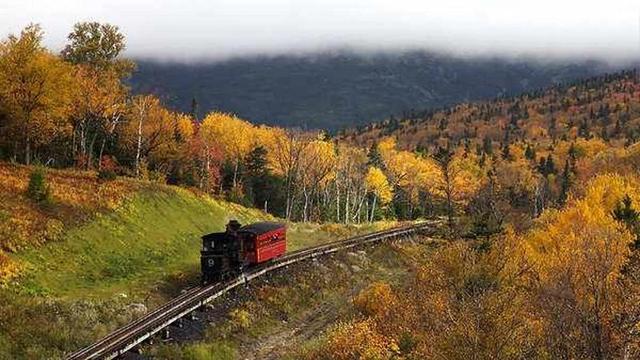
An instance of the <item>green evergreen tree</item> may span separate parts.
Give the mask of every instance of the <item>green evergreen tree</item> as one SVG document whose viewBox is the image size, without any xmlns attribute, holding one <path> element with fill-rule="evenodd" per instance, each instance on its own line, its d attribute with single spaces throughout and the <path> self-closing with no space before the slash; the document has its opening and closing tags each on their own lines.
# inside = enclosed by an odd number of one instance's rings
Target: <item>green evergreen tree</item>
<svg viewBox="0 0 640 360">
<path fill-rule="evenodd" d="M 525 158 L 526 158 L 529 160 L 535 160 L 536 156 L 536 153 L 534 148 L 529 144 L 528 143 L 524 153 Z"/>
<path fill-rule="evenodd" d="M 198 112 L 198 103 L 195 97 L 193 97 L 191 103 L 191 109 L 190 113 L 192 118 L 197 122 L 199 121 Z"/>
<path fill-rule="evenodd" d="M 563 172 L 561 178 L 561 187 L 558 201 L 559 205 L 563 206 L 566 202 L 568 198 L 568 194 L 570 189 L 572 180 L 572 176 L 570 168 L 570 163 L 569 158 L 566 158 L 565 164 Z"/>
<path fill-rule="evenodd" d="M 367 155 L 368 157 L 368 164 L 369 166 L 373 166 L 383 170 L 385 169 L 384 162 L 378 149 L 377 144 L 373 143 L 370 148 Z"/>
<path fill-rule="evenodd" d="M 640 249 L 640 213 L 632 207 L 632 200 L 627 193 L 622 200 L 616 207 L 613 212 L 613 217 L 617 220 L 625 224 L 629 230 L 635 235 L 636 239 L 634 243 L 634 249 Z"/>
<path fill-rule="evenodd" d="M 51 201 L 51 194 L 50 188 L 46 181 L 45 170 L 41 167 L 36 167 L 31 174 L 28 186 L 27 192 L 27 196 L 33 200 L 41 204 L 45 204 Z"/>
<path fill-rule="evenodd" d="M 558 173 L 557 172 L 556 168 L 555 163 L 551 154 L 547 157 L 545 164 L 545 175 L 554 174 Z"/>
<path fill-rule="evenodd" d="M 483 139 L 483 143 L 482 148 L 484 153 L 488 155 L 492 155 L 493 151 L 492 141 L 489 137 L 485 136 Z"/>
</svg>

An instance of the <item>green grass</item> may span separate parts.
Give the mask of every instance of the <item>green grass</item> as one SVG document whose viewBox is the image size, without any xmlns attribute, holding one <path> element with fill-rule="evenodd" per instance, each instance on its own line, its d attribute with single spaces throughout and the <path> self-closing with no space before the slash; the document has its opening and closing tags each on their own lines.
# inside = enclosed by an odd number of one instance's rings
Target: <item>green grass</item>
<svg viewBox="0 0 640 360">
<path fill-rule="evenodd" d="M 331 223 L 327 224 L 301 223 L 295 223 L 289 224 L 287 236 L 288 238 L 288 250 L 293 251 L 340 239 L 385 229 L 398 225 L 396 222 L 386 221 L 371 224 L 367 223 L 363 224 L 353 224 L 347 225 Z"/>
<path fill-rule="evenodd" d="M 223 230 L 229 219 L 234 218 L 245 223 L 272 218 L 261 212 L 195 195 L 181 188 L 158 192 L 143 192 L 111 214 L 98 216 L 95 220 L 67 232 L 62 241 L 18 254 L 15 258 L 27 267 L 27 272 L 17 287 L 29 293 L 74 297 L 100 297 L 117 292 L 129 293 L 141 289 L 157 286 L 159 281 L 170 280 L 197 270 L 199 260 L 200 236 L 206 233 Z"/>
<path fill-rule="evenodd" d="M 239 358 L 237 352 L 234 346 L 230 341 L 223 340 L 219 340 L 209 343 L 198 343 L 189 345 L 183 348 L 178 348 L 174 346 L 161 346 L 154 355 L 155 358 L 160 359 L 175 360 L 173 359 L 194 360 L 231 360 Z"/>
</svg>

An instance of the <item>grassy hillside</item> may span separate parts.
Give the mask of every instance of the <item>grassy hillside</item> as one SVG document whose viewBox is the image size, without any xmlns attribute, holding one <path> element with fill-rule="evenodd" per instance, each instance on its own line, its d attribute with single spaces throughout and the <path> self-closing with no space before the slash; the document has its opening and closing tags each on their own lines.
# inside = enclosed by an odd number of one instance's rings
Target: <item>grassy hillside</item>
<svg viewBox="0 0 640 360">
<path fill-rule="evenodd" d="M 26 264 L 29 277 L 21 285 L 34 292 L 70 295 L 84 295 L 97 296 L 96 291 L 110 292 L 139 287 L 138 281 L 158 281 L 175 274 L 190 270 L 196 271 L 199 258 L 200 236 L 206 233 L 222 230 L 230 218 L 235 218 L 244 223 L 271 218 L 260 211 L 247 209 L 236 205 L 214 201 L 205 197 L 195 195 L 185 190 L 176 188 L 159 191 L 144 190 L 110 214 L 96 216 L 94 220 L 66 232 L 61 240 L 44 247 L 21 252 L 14 257 L 19 261 Z"/>
<path fill-rule="evenodd" d="M 0 285 L 0 358 L 58 358 L 64 353 L 85 345 L 178 293 L 181 288 L 198 283 L 200 236 L 205 233 L 222 230 L 229 219 L 234 218 L 244 223 L 274 218 L 261 211 L 218 200 L 181 188 L 120 178 L 112 182 L 99 183 L 93 173 L 47 170 L 47 177 L 53 196 L 51 204 L 39 205 L 29 199 L 25 193 L 31 168 L 0 163 L 0 191 L 3 235 L 0 240 L 4 253 L 4 264 L 13 264 L 15 271 Z M 290 250 L 391 225 L 386 223 L 366 226 L 350 226 L 303 224 L 289 224 Z M 56 223 L 55 237 L 49 235 L 52 221 Z M 19 236 L 20 242 L 11 241 Z"/>
</svg>

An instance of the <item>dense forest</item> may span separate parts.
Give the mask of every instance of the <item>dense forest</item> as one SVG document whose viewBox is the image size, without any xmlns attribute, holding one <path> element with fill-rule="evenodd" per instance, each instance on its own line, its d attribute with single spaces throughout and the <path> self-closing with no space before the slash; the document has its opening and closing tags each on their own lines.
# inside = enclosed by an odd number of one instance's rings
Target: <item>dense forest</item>
<svg viewBox="0 0 640 360">
<path fill-rule="evenodd" d="M 36 24 L 24 29 L 20 35 L 7 37 L 0 49 L 0 80 L 2 84 L 0 107 L 3 121 L 0 127 L 0 155 L 2 159 L 27 164 L 38 163 L 46 166 L 97 171 L 100 179 L 107 181 L 121 175 L 187 186 L 240 203 L 257 207 L 288 219 L 306 221 L 365 222 L 387 217 L 412 218 L 425 214 L 434 215 L 442 205 L 450 209 L 468 189 L 458 190 L 442 204 L 445 186 L 437 162 L 430 158 L 397 150 L 392 141 L 382 141 L 380 146 L 367 149 L 340 143 L 320 132 L 309 132 L 254 125 L 231 114 L 212 112 L 199 121 L 196 115 L 172 112 L 154 95 L 132 95 L 125 82 L 136 64 L 119 57 L 125 46 L 124 37 L 115 26 L 80 22 L 70 34 L 69 42 L 61 54 L 54 54 L 41 45 L 43 32 Z M 456 158 L 449 165 L 462 171 L 454 180 L 462 181 L 466 172 L 476 170 L 468 159 Z M 407 170 L 416 173 L 407 177 Z"/>
<path fill-rule="evenodd" d="M 232 112 L 252 122 L 283 127 L 298 127 L 304 129 L 323 129 L 331 132 L 383 119 L 390 114 L 406 109 L 421 107 L 433 108 L 469 101 L 490 99 L 499 95 L 507 96 L 558 83 L 597 75 L 611 70 L 617 67 L 599 61 L 563 60 L 550 61 L 527 59 L 508 59 L 484 57 L 467 58 L 421 51 L 397 53 L 361 53 L 345 50 L 319 54 L 239 58 L 215 61 L 207 60 L 185 63 L 140 60 L 130 82 L 134 93 L 152 93 L 164 100 L 170 107 L 186 112 L 191 112 L 193 98 L 197 103 L 197 112 L 201 117 L 212 111 Z"/>
</svg>

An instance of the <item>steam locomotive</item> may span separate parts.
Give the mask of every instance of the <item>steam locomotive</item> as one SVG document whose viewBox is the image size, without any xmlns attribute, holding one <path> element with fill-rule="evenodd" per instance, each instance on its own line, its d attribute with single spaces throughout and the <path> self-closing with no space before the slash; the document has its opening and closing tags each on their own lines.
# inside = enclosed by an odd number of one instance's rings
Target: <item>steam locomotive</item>
<svg viewBox="0 0 640 360">
<path fill-rule="evenodd" d="M 202 277 L 202 283 L 209 283 L 227 279 L 242 272 L 245 267 L 266 262 L 282 255 L 286 252 L 286 228 L 284 224 L 273 222 L 260 222 L 242 226 L 237 220 L 231 220 L 226 226 L 225 232 L 207 234 L 202 237 L 201 263 Z"/>
</svg>

